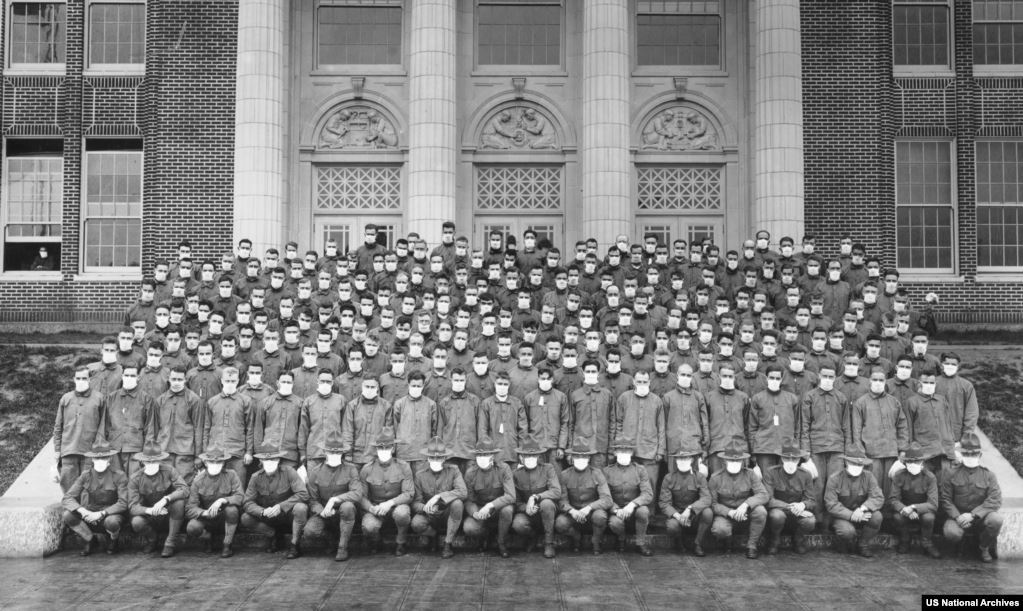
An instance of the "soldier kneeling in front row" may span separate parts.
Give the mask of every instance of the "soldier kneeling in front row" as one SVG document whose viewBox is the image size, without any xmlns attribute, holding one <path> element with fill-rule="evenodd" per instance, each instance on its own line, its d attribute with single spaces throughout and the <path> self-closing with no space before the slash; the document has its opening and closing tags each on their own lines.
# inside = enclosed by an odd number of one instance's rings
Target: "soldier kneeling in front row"
<svg viewBox="0 0 1023 611">
<path fill-rule="evenodd" d="M 711 508 L 711 499 L 707 481 L 703 474 L 694 467 L 695 460 L 703 453 L 698 447 L 694 450 L 681 449 L 670 456 L 674 461 L 675 470 L 668 473 L 662 481 L 659 497 L 659 505 L 663 514 L 668 516 L 665 525 L 668 535 L 678 538 L 679 548 L 683 548 L 682 541 L 683 532 L 696 531 L 692 551 L 695 556 L 701 557 L 705 555 L 703 544 L 714 517 Z"/>
<path fill-rule="evenodd" d="M 304 482 L 292 467 L 280 463 L 285 453 L 274 446 L 264 443 L 253 456 L 261 461 L 262 468 L 251 477 L 244 496 L 241 524 L 246 528 L 268 537 L 267 552 L 272 553 L 277 551 L 277 530 L 284 527 L 291 526 L 291 538 L 286 558 L 291 560 L 301 555 L 299 543 L 308 515 L 308 494 Z"/>
<path fill-rule="evenodd" d="M 933 558 L 940 558 L 940 553 L 933 543 L 932 538 L 938 503 L 938 489 L 936 476 L 925 468 L 923 451 L 919 443 L 914 441 L 910 444 L 901 461 L 905 466 L 904 470 L 897 471 L 891 479 L 891 488 L 887 501 L 894 523 L 899 534 L 898 553 L 908 553 L 912 532 L 919 529 L 921 538 L 921 544 L 925 552 Z"/>
<path fill-rule="evenodd" d="M 85 452 L 83 456 L 92 460 L 92 468 L 81 473 L 70 486 L 64 495 L 62 502 L 63 510 L 62 521 L 85 541 L 80 555 L 87 556 L 93 552 L 97 535 L 105 531 L 109 539 L 106 552 L 113 555 L 119 549 L 118 538 L 125 521 L 125 514 L 127 507 L 127 478 L 122 472 L 109 470 L 112 457 L 119 452 L 103 440 L 93 443 L 90 452 Z"/>
<path fill-rule="evenodd" d="M 561 502 L 561 512 L 555 519 L 555 531 L 572 539 L 574 551 L 579 552 L 582 531 L 588 523 L 592 528 L 592 550 L 594 555 L 600 555 L 602 538 L 608 523 L 608 513 L 613 503 L 606 479 L 601 469 L 591 465 L 591 458 L 597 452 L 580 440 L 573 444 L 572 448 L 566 452 L 569 456 L 572 465 L 562 471 L 563 496 Z"/>
<path fill-rule="evenodd" d="M 344 450 L 342 437 L 339 431 L 333 430 L 324 442 L 325 459 L 322 465 L 313 468 L 307 475 L 307 489 L 309 497 L 310 514 L 304 530 L 306 537 L 317 537 L 327 530 L 337 534 L 338 542 L 336 549 L 335 560 L 339 562 L 347 560 L 349 556 L 348 546 L 356 518 L 356 507 L 363 497 L 363 487 L 358 470 L 354 465 L 343 460 Z"/>
<path fill-rule="evenodd" d="M 158 531 L 167 528 L 167 534 L 161 556 L 167 558 L 174 555 L 184 520 L 185 504 L 189 494 L 189 487 L 173 467 L 163 463 L 169 456 L 153 442 L 148 442 L 143 450 L 132 457 L 142 465 L 142 469 L 133 474 L 128 483 L 128 504 L 132 530 L 144 538 L 143 553 L 151 553 L 156 550 Z"/>
<path fill-rule="evenodd" d="M 940 489 L 941 507 L 947 518 L 943 528 L 944 538 L 951 543 L 959 543 L 967 532 L 977 533 L 981 561 L 987 563 L 997 558 L 997 539 L 1002 526 L 1003 518 L 997 511 L 1001 506 L 1001 493 L 999 485 L 993 473 L 980 465 L 981 449 L 979 438 L 975 433 L 970 432 L 963 435 L 961 442 L 962 464 L 943 477 Z"/>
<path fill-rule="evenodd" d="M 233 540 L 240 521 L 241 509 L 244 498 L 244 492 L 239 475 L 233 470 L 224 470 L 225 464 L 232 460 L 232 456 L 220 448 L 211 448 L 198 457 L 205 463 L 205 469 L 197 474 L 190 487 L 189 497 L 185 509 L 185 514 L 188 519 L 186 530 L 188 534 L 203 541 L 204 551 L 209 554 L 213 550 L 212 533 L 223 531 L 223 546 L 221 552 L 221 558 L 233 557 Z"/>
<path fill-rule="evenodd" d="M 458 467 L 446 461 L 452 456 L 452 452 L 444 443 L 440 437 L 433 437 L 422 452 L 426 457 L 426 463 L 414 474 L 415 490 L 415 498 L 412 504 L 414 515 L 411 522 L 411 528 L 414 533 L 431 537 L 438 537 L 439 530 L 444 529 L 444 542 L 441 557 L 447 559 L 454 556 L 452 544 L 463 519 L 467 490 L 463 477 Z"/>
</svg>

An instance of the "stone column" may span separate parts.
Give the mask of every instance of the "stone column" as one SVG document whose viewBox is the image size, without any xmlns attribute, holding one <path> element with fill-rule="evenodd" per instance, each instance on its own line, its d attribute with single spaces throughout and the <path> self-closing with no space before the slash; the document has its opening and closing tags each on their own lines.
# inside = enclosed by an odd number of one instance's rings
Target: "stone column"
<svg viewBox="0 0 1023 611">
<path fill-rule="evenodd" d="M 235 136 L 234 241 L 247 237 L 253 241 L 254 254 L 261 256 L 267 247 L 282 247 L 282 234 L 284 190 L 284 73 L 285 25 L 287 21 L 287 0 L 239 0 Z"/>
<path fill-rule="evenodd" d="M 407 225 L 406 230 L 417 232 L 432 246 L 440 243 L 442 221 L 455 220 L 456 206 L 457 130 L 456 123 L 456 31 L 457 15 L 456 0 L 412 0 L 409 69 L 409 143 Z M 460 228 L 460 233 L 468 233 L 467 228 Z"/>
<path fill-rule="evenodd" d="M 583 5 L 583 88 L 582 111 L 582 238 L 596 237 L 602 249 L 612 244 L 616 235 L 622 233 L 630 236 L 633 217 L 630 186 L 631 170 L 629 146 L 630 120 L 630 51 L 628 30 L 630 13 L 628 0 L 587 0 Z"/>
<path fill-rule="evenodd" d="M 755 28 L 754 136 L 755 150 L 755 198 L 750 235 L 761 228 L 769 231 L 775 245 L 782 236 L 792 236 L 798 244 L 804 231 L 804 167 L 800 11 L 799 0 L 758 0 L 753 4 Z"/>
</svg>

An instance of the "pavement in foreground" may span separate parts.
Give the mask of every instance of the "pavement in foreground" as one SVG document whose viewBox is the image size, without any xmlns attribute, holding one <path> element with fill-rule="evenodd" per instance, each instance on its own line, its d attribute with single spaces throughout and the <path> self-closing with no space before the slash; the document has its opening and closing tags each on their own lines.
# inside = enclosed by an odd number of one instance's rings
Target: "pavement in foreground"
<svg viewBox="0 0 1023 611">
<path fill-rule="evenodd" d="M 532 609 L 857 609 L 920 608 L 922 594 L 1023 594 L 1023 562 L 1003 560 L 984 566 L 973 558 L 948 558 L 934 561 L 917 554 L 901 555 L 886 550 L 869 560 L 832 551 L 811 552 L 802 557 L 789 553 L 753 561 L 739 553 L 723 554 L 711 552 L 703 559 L 664 553 L 646 559 L 635 554 L 605 553 L 602 557 L 564 552 L 551 562 L 538 553 L 513 555 L 510 559 L 478 554 L 460 554 L 446 562 L 431 554 L 356 556 L 342 565 L 318 551 L 289 562 L 280 555 L 244 550 L 227 561 L 190 550 L 166 560 L 137 553 L 81 558 L 71 550 L 40 560 L 0 560 L 0 609 L 171 609 L 193 611 L 205 609 L 509 609 L 520 611 Z"/>
</svg>

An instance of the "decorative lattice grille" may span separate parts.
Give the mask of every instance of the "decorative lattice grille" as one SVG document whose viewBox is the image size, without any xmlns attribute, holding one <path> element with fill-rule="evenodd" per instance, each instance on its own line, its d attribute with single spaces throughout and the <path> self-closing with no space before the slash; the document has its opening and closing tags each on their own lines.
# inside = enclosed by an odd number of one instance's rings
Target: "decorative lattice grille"
<svg viewBox="0 0 1023 611">
<path fill-rule="evenodd" d="M 642 167 L 638 169 L 638 205 L 641 210 L 718 210 L 721 206 L 721 167 L 674 166 Z"/>
<path fill-rule="evenodd" d="M 400 167 L 396 166 L 347 166 L 322 166 L 317 168 L 317 209 L 324 210 L 401 209 Z"/>
<path fill-rule="evenodd" d="M 488 210 L 521 209 L 557 210 L 562 207 L 561 196 L 562 168 L 558 166 L 481 166 L 477 168 L 476 201 L 477 208 Z"/>
</svg>

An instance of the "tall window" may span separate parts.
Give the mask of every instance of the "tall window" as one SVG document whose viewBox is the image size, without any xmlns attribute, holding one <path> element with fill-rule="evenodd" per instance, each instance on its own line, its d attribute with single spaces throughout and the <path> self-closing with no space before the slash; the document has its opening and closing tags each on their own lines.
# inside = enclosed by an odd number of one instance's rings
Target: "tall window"
<svg viewBox="0 0 1023 611">
<path fill-rule="evenodd" d="M 936 272 L 952 272 L 954 263 L 954 198 L 952 152 L 952 143 L 945 141 L 903 141 L 896 143 L 896 210 L 897 232 L 896 241 L 898 267 L 912 270 Z"/>
<path fill-rule="evenodd" d="M 144 62 L 144 49 L 146 6 L 144 2 L 113 1 L 93 1 L 88 6 L 88 62 L 91 67 L 108 67 L 124 68 L 128 66 L 142 66 Z"/>
<path fill-rule="evenodd" d="M 660 0 L 640 0 L 637 4 L 636 32 L 638 65 L 719 65 L 721 21 L 718 1 Z"/>
<path fill-rule="evenodd" d="M 982 65 L 1023 65 L 1023 0 L 974 0 L 973 5 L 974 63 Z"/>
<path fill-rule="evenodd" d="M 982 141 L 976 143 L 977 235 L 979 268 L 1023 269 L 1023 142 L 1017 141 L 996 142 Z"/>
<path fill-rule="evenodd" d="M 140 142 L 131 140 L 90 140 L 86 144 L 84 199 L 83 217 L 84 221 L 83 262 L 84 271 L 122 271 L 137 270 L 141 263 L 141 248 L 143 156 Z"/>
<path fill-rule="evenodd" d="M 949 67 L 950 27 L 950 11 L 946 2 L 897 2 L 893 7 L 893 59 L 895 67 L 904 67 L 942 69 Z"/>
<path fill-rule="evenodd" d="M 477 61 L 478 65 L 559 65 L 561 61 L 561 32 L 562 10 L 559 2 L 550 0 L 478 0 Z"/>
<path fill-rule="evenodd" d="M 317 11 L 318 66 L 365 65 L 401 64 L 402 8 L 400 0 L 363 0 L 342 2 L 322 2 Z"/>
<path fill-rule="evenodd" d="M 5 186 L 4 208 L 1 215 L 4 225 L 4 271 L 59 270 L 63 193 L 63 161 L 61 140 L 7 140 L 4 174 Z M 45 250 L 47 257 L 41 257 L 41 250 Z"/>
<path fill-rule="evenodd" d="M 65 4 L 61 2 L 11 2 L 9 17 L 9 66 L 17 68 L 60 68 L 65 63 L 66 35 L 66 17 Z"/>
</svg>

